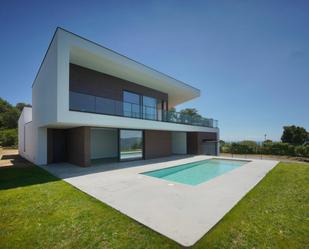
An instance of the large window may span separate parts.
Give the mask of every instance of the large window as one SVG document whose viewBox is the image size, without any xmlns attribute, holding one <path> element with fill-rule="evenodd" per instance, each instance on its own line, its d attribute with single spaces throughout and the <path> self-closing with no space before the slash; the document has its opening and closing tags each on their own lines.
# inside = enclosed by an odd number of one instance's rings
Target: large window
<svg viewBox="0 0 309 249">
<path fill-rule="evenodd" d="M 157 100 L 154 98 L 149 97 L 145 96 L 143 96 L 143 118 L 146 119 L 156 120 L 157 118 Z"/>
<path fill-rule="evenodd" d="M 123 110 L 124 116 L 129 117 L 141 118 L 141 96 L 137 94 L 131 92 L 125 91 L 123 91 Z"/>
<path fill-rule="evenodd" d="M 120 142 L 120 160 L 126 160 L 139 159 L 143 158 L 143 132 L 140 130 L 120 130 L 120 138 L 119 136 Z"/>
<path fill-rule="evenodd" d="M 152 97 L 140 95 L 140 94 L 135 93 L 127 91 L 123 91 L 123 115 L 127 117 L 131 117 L 138 118 L 153 120 L 162 120 L 162 114 L 163 116 L 162 110 L 166 110 L 166 101 L 163 101 Z"/>
</svg>

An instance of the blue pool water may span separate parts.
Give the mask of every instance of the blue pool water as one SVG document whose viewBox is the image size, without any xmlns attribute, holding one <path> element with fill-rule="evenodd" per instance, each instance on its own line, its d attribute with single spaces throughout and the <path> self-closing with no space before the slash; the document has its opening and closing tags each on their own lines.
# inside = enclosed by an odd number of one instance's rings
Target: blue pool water
<svg viewBox="0 0 309 249">
<path fill-rule="evenodd" d="M 146 172 L 142 173 L 142 174 L 175 182 L 191 185 L 196 185 L 200 184 L 225 173 L 241 166 L 249 162 L 250 161 L 243 161 L 219 159 L 207 159 L 209 160 L 204 160 L 172 167 L 167 168 L 153 171 Z"/>
</svg>

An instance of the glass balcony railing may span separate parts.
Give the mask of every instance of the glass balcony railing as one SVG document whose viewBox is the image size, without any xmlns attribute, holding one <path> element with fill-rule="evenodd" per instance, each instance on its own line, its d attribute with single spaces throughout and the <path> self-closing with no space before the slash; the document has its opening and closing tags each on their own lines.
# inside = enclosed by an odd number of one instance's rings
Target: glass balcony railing
<svg viewBox="0 0 309 249">
<path fill-rule="evenodd" d="M 126 117 L 167 122 L 183 124 L 216 128 L 218 127 L 218 122 L 217 120 L 194 116 L 181 114 L 181 113 L 173 111 L 166 111 L 157 109 L 153 107 L 147 106 L 143 106 L 132 103 L 120 101 L 102 97 L 87 94 L 71 91 L 70 92 L 70 110 L 75 111 L 87 112 L 100 114 L 121 116 Z"/>
</svg>

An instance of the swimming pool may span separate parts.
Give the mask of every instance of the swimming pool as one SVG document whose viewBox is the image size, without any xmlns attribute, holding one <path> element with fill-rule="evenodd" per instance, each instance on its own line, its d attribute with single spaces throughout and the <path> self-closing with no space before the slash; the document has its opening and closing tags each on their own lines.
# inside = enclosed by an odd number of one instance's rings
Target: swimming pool
<svg viewBox="0 0 309 249">
<path fill-rule="evenodd" d="M 221 159 L 209 159 L 186 164 L 176 166 L 162 169 L 153 171 L 150 171 L 142 173 L 144 175 L 150 176 L 184 184 L 193 185 L 193 186 L 207 181 L 239 167 L 249 162 L 250 161 L 244 161 Z"/>
</svg>

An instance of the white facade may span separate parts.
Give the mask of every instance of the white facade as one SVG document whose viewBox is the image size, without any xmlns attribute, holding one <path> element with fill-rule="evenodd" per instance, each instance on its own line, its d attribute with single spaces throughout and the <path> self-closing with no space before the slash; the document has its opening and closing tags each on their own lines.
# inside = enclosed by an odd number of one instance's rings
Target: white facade
<svg viewBox="0 0 309 249">
<path fill-rule="evenodd" d="M 118 156 L 118 133 L 117 129 L 95 128 L 91 128 L 91 159 L 108 158 L 114 158 Z"/>
<path fill-rule="evenodd" d="M 19 148 L 21 155 L 25 157 L 36 164 L 41 165 L 47 164 L 47 128 L 70 128 L 82 126 L 139 129 L 162 130 L 186 132 L 190 131 L 203 132 L 218 132 L 218 128 L 213 128 L 147 120 L 90 113 L 69 111 L 69 64 L 72 63 L 142 85 L 168 94 L 169 102 L 170 107 L 184 102 L 200 96 L 200 91 L 197 89 L 128 58 L 117 53 L 62 29 L 57 28 L 49 47 L 43 60 L 32 87 L 32 123 L 25 128 L 31 135 L 31 141 L 29 145 L 29 153 L 24 151 L 23 144 L 24 131 L 23 128 L 19 129 L 20 144 Z M 30 110 L 26 110 L 22 114 L 19 122 L 22 127 L 25 123 L 24 116 L 29 115 Z M 95 158 L 98 152 L 94 148 L 91 155 Z M 175 144 L 174 149 L 178 151 L 184 151 L 184 148 L 178 148 Z"/>
<path fill-rule="evenodd" d="M 187 136 L 186 132 L 172 132 L 172 153 L 175 154 L 187 154 Z"/>
</svg>

